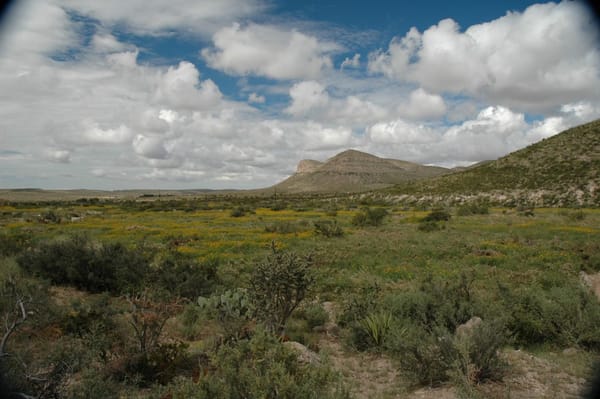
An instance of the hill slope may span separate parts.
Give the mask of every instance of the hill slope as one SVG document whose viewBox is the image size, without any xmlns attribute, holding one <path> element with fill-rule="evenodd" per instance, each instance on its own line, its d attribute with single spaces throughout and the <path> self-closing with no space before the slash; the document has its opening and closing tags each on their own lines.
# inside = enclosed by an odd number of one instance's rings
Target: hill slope
<svg viewBox="0 0 600 399">
<path fill-rule="evenodd" d="M 546 196 L 545 205 L 577 203 L 584 205 L 599 205 L 598 190 L 600 183 L 600 119 L 565 131 L 501 158 L 467 170 L 409 184 L 399 184 L 388 192 L 398 194 L 421 195 L 475 194 L 480 193 L 513 194 L 518 192 L 527 197 Z"/>
<path fill-rule="evenodd" d="M 299 163 L 296 173 L 272 188 L 278 191 L 291 193 L 308 192 L 353 192 L 370 190 L 385 187 L 405 181 L 430 177 L 450 172 L 448 169 L 437 167 L 426 166 L 404 161 L 380 158 L 376 156 L 355 150 L 347 150 L 333 157 L 322 163 L 314 160 L 304 160 Z"/>
</svg>

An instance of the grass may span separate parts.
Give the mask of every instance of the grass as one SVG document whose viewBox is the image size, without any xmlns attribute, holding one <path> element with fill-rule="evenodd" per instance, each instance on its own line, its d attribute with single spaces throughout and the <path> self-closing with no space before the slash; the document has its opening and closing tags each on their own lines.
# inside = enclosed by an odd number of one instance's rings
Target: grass
<svg viewBox="0 0 600 399">
<path fill-rule="evenodd" d="M 580 271 L 600 270 L 600 265 L 596 265 L 598 244 L 600 240 L 600 209 L 581 209 L 570 211 L 553 208 L 536 208 L 533 216 L 524 216 L 511 208 L 489 208 L 489 214 L 458 216 L 456 209 L 450 209 L 452 217 L 443 223 L 444 229 L 428 232 L 419 231 L 419 223 L 430 210 L 386 207 L 388 213 L 381 226 L 356 226 L 351 221 L 363 208 L 350 200 L 336 204 L 336 216 L 331 216 L 331 200 L 313 200 L 309 206 L 294 207 L 294 200 L 286 209 L 274 210 L 265 203 L 248 201 L 253 211 L 237 217 L 231 216 L 231 209 L 240 205 L 216 199 L 203 201 L 201 206 L 183 206 L 179 203 L 137 206 L 118 202 L 99 204 L 58 203 L 40 205 L 15 203 L 0 205 L 0 229 L 3 234 L 25 233 L 33 242 L 81 233 L 101 241 L 120 241 L 129 246 L 146 245 L 165 252 L 169 247 L 200 260 L 217 258 L 221 261 L 218 272 L 223 290 L 243 286 L 254 263 L 268 254 L 270 242 L 276 241 L 279 247 L 302 253 L 313 253 L 315 257 L 314 271 L 316 282 L 310 293 L 310 301 L 332 301 L 339 305 L 368 286 L 375 285 L 385 294 L 389 295 L 416 287 L 429 276 L 443 280 L 452 280 L 466 273 L 473 278 L 473 290 L 493 304 L 501 284 L 513 290 L 534 285 L 550 287 L 569 282 L 577 283 Z M 550 346 L 536 349 L 536 355 L 560 365 L 563 370 L 573 365 L 577 376 L 583 376 L 596 352 L 582 350 L 572 357 L 563 355 L 560 349 Z M 335 219 L 344 232 L 344 236 L 336 239 L 325 239 L 314 232 L 314 221 Z M 321 339 L 302 320 L 292 316 L 291 333 L 311 344 Z M 37 215 L 50 210 L 61 216 L 61 223 L 41 223 Z M 190 340 L 190 348 L 198 348 L 211 340 L 209 327 L 199 340 Z M 266 226 L 291 223 L 296 227 L 288 231 L 267 231 Z M 79 215 L 72 222 L 71 215 Z"/>
</svg>

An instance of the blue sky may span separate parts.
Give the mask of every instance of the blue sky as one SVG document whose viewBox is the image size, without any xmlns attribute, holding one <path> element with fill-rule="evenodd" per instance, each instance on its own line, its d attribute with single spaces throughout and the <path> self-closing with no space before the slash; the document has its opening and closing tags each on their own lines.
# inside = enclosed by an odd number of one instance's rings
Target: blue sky
<svg viewBox="0 0 600 399">
<path fill-rule="evenodd" d="M 580 3 L 513 1 L 494 2 L 284 1 L 240 0 L 200 1 L 118 0 L 27 0 L 14 3 L 0 30 L 0 187 L 83 188 L 117 189 L 132 188 L 253 188 L 269 186 L 292 174 L 300 159 L 325 159 L 351 147 L 380 156 L 451 167 L 492 159 L 600 116 L 600 57 L 597 32 L 588 11 Z"/>
</svg>

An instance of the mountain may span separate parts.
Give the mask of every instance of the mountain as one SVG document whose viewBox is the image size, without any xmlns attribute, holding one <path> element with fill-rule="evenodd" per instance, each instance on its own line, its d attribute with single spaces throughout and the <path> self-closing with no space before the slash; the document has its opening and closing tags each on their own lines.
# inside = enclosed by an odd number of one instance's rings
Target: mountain
<svg viewBox="0 0 600 399">
<path fill-rule="evenodd" d="M 441 167 L 426 166 L 400 160 L 380 158 L 370 154 L 354 150 L 348 150 L 338 154 L 324 162 L 312 160 L 302 160 L 298 165 L 296 174 L 271 188 L 280 192 L 292 193 L 307 192 L 353 192 L 364 191 L 386 187 L 402 182 L 436 176 L 449 172 L 449 170 Z"/>
<path fill-rule="evenodd" d="M 599 206 L 598 189 L 600 182 L 600 119 L 580 126 L 572 128 L 496 160 L 477 165 L 469 169 L 422 181 L 396 185 L 388 193 L 419 196 L 473 195 L 484 193 L 493 193 L 497 196 L 523 197 L 543 205 L 580 205 Z"/>
</svg>

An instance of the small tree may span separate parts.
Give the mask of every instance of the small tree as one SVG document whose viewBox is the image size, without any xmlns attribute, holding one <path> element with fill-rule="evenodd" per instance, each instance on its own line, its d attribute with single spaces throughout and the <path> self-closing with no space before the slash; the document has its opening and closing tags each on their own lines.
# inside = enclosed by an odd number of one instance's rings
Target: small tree
<svg viewBox="0 0 600 399">
<path fill-rule="evenodd" d="M 257 265 L 251 276 L 249 293 L 250 301 L 253 306 L 256 317 L 265 324 L 266 328 L 273 333 L 282 334 L 287 320 L 300 303 L 305 297 L 314 280 L 310 270 L 313 263 L 312 256 L 300 256 L 292 252 L 285 252 L 277 250 L 276 245 L 272 241 L 271 248 L 272 253 L 262 262 Z"/>
</svg>

